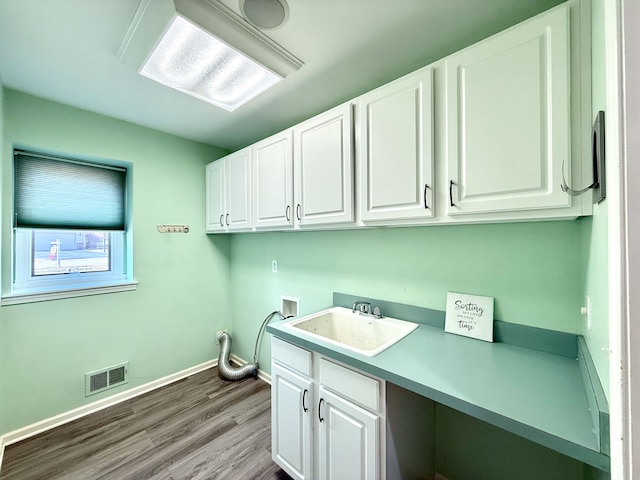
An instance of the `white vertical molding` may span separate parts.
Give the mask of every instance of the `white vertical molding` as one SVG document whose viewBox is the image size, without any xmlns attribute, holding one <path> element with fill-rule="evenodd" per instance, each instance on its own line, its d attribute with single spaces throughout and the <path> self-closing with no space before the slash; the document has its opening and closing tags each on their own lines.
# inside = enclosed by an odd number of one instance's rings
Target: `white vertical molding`
<svg viewBox="0 0 640 480">
<path fill-rule="evenodd" d="M 621 230 L 623 237 L 622 254 L 626 260 L 622 270 L 621 321 L 621 338 L 625 345 L 622 372 L 625 376 L 622 382 L 622 432 L 625 437 L 622 460 L 624 467 L 621 478 L 640 479 L 640 377 L 640 315 L 638 311 L 640 305 L 640 248 L 638 243 L 640 239 L 640 214 L 638 207 L 640 200 L 640 50 L 640 2 L 636 0 L 621 0 L 620 20 L 621 38 L 619 51 L 621 55 L 619 67 L 621 88 L 620 103 L 620 127 L 623 198 L 622 214 L 626 221 Z M 612 466 L 617 459 L 612 458 Z"/>
<path fill-rule="evenodd" d="M 625 189 L 624 160 L 622 151 L 624 122 L 621 106 L 623 92 L 621 74 L 621 4 L 623 0 L 604 0 L 606 75 L 606 159 L 608 202 L 608 213 L 609 313 L 610 361 L 610 414 L 611 476 L 612 480 L 630 480 L 630 459 L 631 439 L 629 435 L 629 392 L 628 387 L 629 365 L 627 335 L 627 297 L 625 288 L 626 268 L 626 259 L 625 255 L 627 232 L 625 224 Z"/>
</svg>

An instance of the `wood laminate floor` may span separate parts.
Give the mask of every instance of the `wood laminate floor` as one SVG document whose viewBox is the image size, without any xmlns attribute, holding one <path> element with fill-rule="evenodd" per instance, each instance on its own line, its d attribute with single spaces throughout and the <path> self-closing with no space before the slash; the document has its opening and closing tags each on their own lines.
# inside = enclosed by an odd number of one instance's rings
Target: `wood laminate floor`
<svg viewBox="0 0 640 480">
<path fill-rule="evenodd" d="M 287 480 L 291 479 L 271 461 L 270 417 L 270 386 L 262 381 L 249 378 L 234 383 L 221 378 L 217 369 L 213 368 L 15 444 L 6 447 L 0 476 L 0 480 L 127 480 L 152 479 L 156 480 L 211 479 L 238 480 L 248 479 L 265 480 Z"/>
</svg>

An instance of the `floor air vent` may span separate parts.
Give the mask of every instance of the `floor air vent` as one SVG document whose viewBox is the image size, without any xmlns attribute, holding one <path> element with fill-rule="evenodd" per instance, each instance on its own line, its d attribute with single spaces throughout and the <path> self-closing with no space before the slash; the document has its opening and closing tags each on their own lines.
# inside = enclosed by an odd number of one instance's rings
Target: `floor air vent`
<svg viewBox="0 0 640 480">
<path fill-rule="evenodd" d="M 85 396 L 89 396 L 120 385 L 124 384 L 128 382 L 128 362 L 126 362 L 121 364 L 104 369 L 85 374 Z"/>
</svg>

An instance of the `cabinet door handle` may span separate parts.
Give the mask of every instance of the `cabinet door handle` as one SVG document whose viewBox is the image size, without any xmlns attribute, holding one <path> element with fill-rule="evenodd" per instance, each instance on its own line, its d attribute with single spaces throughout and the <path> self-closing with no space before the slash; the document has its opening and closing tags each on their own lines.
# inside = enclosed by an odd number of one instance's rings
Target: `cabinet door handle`
<svg viewBox="0 0 640 480">
<path fill-rule="evenodd" d="M 291 206 L 287 205 L 285 213 L 285 215 L 287 222 L 290 222 L 290 207 Z"/>
<path fill-rule="evenodd" d="M 302 404 L 303 412 L 307 412 L 308 410 L 308 408 L 306 406 L 306 402 L 305 402 L 308 391 L 306 388 L 303 393 L 302 400 Z"/>
<path fill-rule="evenodd" d="M 219 222 L 221 227 L 224 227 L 223 218 L 224 218 L 224 214 L 222 214 L 221 213 Z"/>
<path fill-rule="evenodd" d="M 322 397 L 319 401 L 318 408 L 318 417 L 320 422 L 323 422 L 324 420 L 324 419 L 321 415 L 321 406 L 324 401 L 324 400 Z"/>
<path fill-rule="evenodd" d="M 226 225 L 229 226 L 229 214 L 227 213 L 225 217 Z"/>
<path fill-rule="evenodd" d="M 429 187 L 428 184 L 425 183 L 423 193 L 424 203 L 424 207 L 425 209 L 429 209 L 428 205 L 427 204 L 427 191 Z"/>
<path fill-rule="evenodd" d="M 449 191 L 450 208 L 455 206 L 453 200 L 453 195 L 452 191 L 454 184 L 453 180 L 450 180 Z"/>
<path fill-rule="evenodd" d="M 297 204 L 296 209 L 296 216 L 298 221 L 302 220 L 301 219 L 301 204 Z"/>
</svg>

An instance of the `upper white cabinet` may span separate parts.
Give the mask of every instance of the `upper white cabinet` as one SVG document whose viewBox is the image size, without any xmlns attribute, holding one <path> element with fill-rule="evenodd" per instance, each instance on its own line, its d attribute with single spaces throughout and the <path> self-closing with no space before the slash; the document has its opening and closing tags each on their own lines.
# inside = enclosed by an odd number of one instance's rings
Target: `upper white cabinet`
<svg viewBox="0 0 640 480">
<path fill-rule="evenodd" d="M 354 221 L 353 176 L 353 128 L 351 104 L 344 104 L 294 127 L 252 145 L 254 189 L 254 225 L 256 229 L 267 230 L 271 229 L 280 230 L 297 227 L 343 224 Z"/>
<path fill-rule="evenodd" d="M 254 189 L 254 227 L 259 228 L 275 228 L 280 229 L 293 227 L 293 180 L 292 135 L 291 130 L 287 130 L 254 144 L 252 148 Z"/>
<path fill-rule="evenodd" d="M 206 166 L 206 232 L 211 233 L 225 231 L 226 197 L 226 169 L 224 160 L 220 160 L 211 163 Z"/>
<path fill-rule="evenodd" d="M 421 219 L 434 217 L 433 192 L 434 187 L 433 166 L 434 161 L 433 140 L 433 69 L 429 67 L 373 91 L 359 98 L 358 105 L 359 142 L 357 146 L 359 171 L 359 210 L 361 220 L 366 223 L 379 221 Z"/>
<path fill-rule="evenodd" d="M 231 231 L 250 230 L 252 226 L 251 209 L 251 164 L 250 149 L 246 148 L 207 165 L 206 170 L 206 231 L 210 233 Z"/>
<path fill-rule="evenodd" d="M 353 168 L 353 137 L 352 104 L 344 104 L 294 127 L 295 220 L 300 226 L 347 223 L 354 221 Z"/>
<path fill-rule="evenodd" d="M 589 53 L 581 46 L 589 34 L 582 6 L 569 1 L 480 42 L 245 149 L 232 168 L 232 155 L 223 166 L 207 168 L 207 184 L 225 184 L 227 192 L 216 197 L 223 187 L 207 192 L 207 231 L 314 229 L 431 224 L 474 223 L 575 218 L 592 212 L 588 196 L 572 197 L 562 191 L 563 170 L 570 187 L 587 186 L 592 179 L 589 135 L 591 123 Z"/>
<path fill-rule="evenodd" d="M 551 10 L 451 56 L 445 59 L 447 131 L 447 215 L 521 211 L 571 207 L 570 197 L 560 189 L 563 161 L 567 171 L 571 172 L 569 69 L 569 7 L 565 5 Z"/>
</svg>

